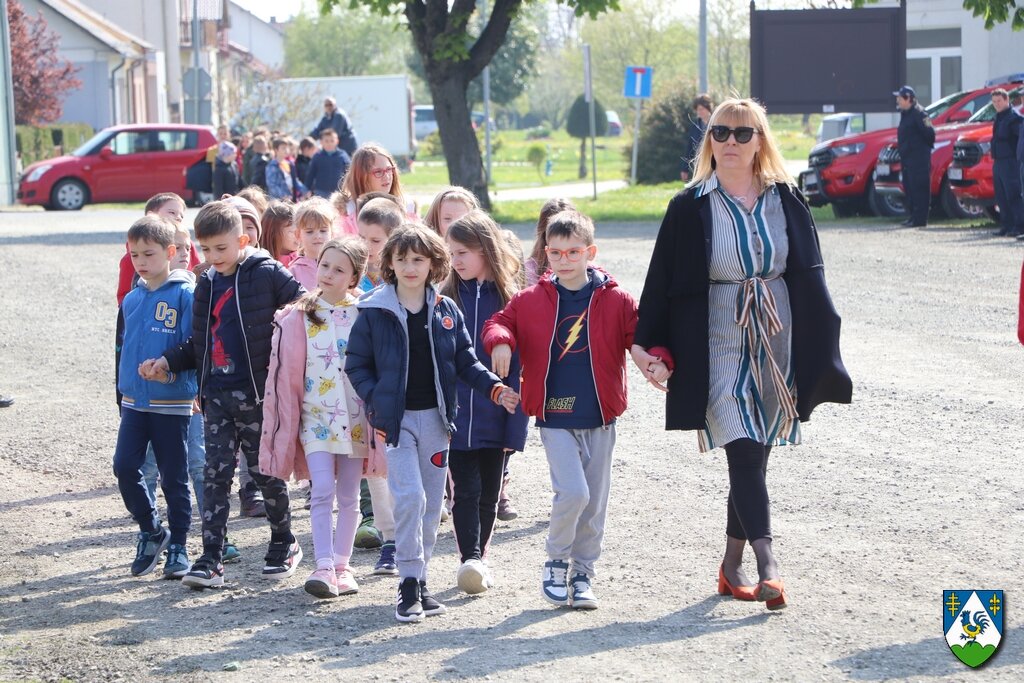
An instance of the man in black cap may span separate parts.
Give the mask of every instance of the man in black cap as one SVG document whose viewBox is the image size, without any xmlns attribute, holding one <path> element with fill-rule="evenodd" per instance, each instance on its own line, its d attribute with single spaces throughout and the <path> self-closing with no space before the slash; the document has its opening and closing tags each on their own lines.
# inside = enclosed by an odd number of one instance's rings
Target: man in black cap
<svg viewBox="0 0 1024 683">
<path fill-rule="evenodd" d="M 909 217 L 902 223 L 906 226 L 921 227 L 926 226 L 930 203 L 930 178 L 931 152 L 935 139 L 935 131 L 928 115 L 916 101 L 916 92 L 909 86 L 905 85 L 893 93 L 901 113 L 901 117 L 897 133 L 897 143 L 902 165 L 902 180 Z"/>
</svg>

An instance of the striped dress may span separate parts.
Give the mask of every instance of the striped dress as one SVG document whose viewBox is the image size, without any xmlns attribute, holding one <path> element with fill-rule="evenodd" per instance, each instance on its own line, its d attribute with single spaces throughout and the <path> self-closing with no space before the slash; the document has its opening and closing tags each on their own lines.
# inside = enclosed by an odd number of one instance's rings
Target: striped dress
<svg viewBox="0 0 1024 683">
<path fill-rule="evenodd" d="M 699 434 L 700 451 L 706 452 L 742 437 L 767 445 L 797 444 L 800 440 L 799 422 L 795 408 L 796 386 L 791 362 L 791 314 L 787 286 L 783 279 L 788 255 L 786 222 L 778 189 L 773 184 L 759 198 L 751 212 L 719 188 L 717 176 L 713 174 L 697 190 L 698 196 L 709 196 L 713 223 L 709 267 L 709 339 L 710 385 L 705 427 Z"/>
</svg>

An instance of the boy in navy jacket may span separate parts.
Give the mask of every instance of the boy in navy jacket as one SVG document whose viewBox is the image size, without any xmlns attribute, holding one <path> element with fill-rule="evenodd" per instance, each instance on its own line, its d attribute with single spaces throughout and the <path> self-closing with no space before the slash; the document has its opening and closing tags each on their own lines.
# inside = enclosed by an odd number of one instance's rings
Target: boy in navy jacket
<svg viewBox="0 0 1024 683">
<path fill-rule="evenodd" d="M 140 279 L 135 288 L 123 299 L 124 336 L 119 364 L 118 390 L 122 395 L 122 413 L 114 459 L 114 471 L 124 503 L 139 527 L 136 556 L 130 572 L 137 577 L 148 574 L 155 568 L 164 550 L 169 550 L 164 569 L 164 578 L 182 577 L 189 567 L 185 544 L 192 513 L 188 481 L 187 458 L 187 432 L 197 387 L 195 371 L 166 374 L 162 383 L 145 381 L 139 368 L 144 359 L 158 355 L 187 339 L 191 328 L 194 278 L 187 270 L 171 270 L 170 265 L 176 251 L 174 227 L 159 217 L 147 215 L 129 228 L 128 243 L 132 264 Z M 142 467 L 149 442 L 153 445 L 167 507 L 168 530 L 161 524 L 143 478 Z"/>
<path fill-rule="evenodd" d="M 183 577 L 181 583 L 194 588 L 223 586 L 224 572 L 222 563 L 231 484 L 234 476 L 236 452 L 240 450 L 252 478 L 264 495 L 266 515 L 271 528 L 271 538 L 262 573 L 265 578 L 282 579 L 292 575 L 303 554 L 291 531 L 289 498 L 285 481 L 260 473 L 258 459 L 262 425 L 262 402 L 267 377 L 275 312 L 305 292 L 295 279 L 265 251 L 249 248 L 239 211 L 227 201 L 215 201 L 204 206 L 195 219 L 195 234 L 210 267 L 200 279 L 195 291 L 195 316 L 190 340 L 143 364 L 146 375 L 158 379 L 169 371 L 200 367 L 199 390 L 205 421 L 206 459 L 203 500 L 203 554 Z"/>
</svg>

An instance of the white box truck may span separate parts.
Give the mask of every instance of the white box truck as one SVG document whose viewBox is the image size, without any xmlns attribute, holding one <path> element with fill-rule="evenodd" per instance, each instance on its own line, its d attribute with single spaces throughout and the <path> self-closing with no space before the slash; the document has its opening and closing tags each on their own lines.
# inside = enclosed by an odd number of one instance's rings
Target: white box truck
<svg viewBox="0 0 1024 683">
<path fill-rule="evenodd" d="M 412 116 L 412 92 L 406 75 L 308 78 L 291 78 L 260 84 L 246 100 L 233 120 L 233 124 L 246 128 L 263 125 L 295 135 L 307 136 L 323 117 L 323 100 L 329 96 L 334 97 L 339 108 L 349 116 L 359 143 L 374 142 L 381 144 L 395 156 L 411 156 L 414 151 L 414 142 Z"/>
</svg>

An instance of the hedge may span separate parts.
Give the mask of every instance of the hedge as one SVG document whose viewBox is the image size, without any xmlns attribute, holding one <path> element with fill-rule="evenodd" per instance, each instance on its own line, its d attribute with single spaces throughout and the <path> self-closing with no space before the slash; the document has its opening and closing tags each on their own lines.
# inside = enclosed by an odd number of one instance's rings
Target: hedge
<svg viewBox="0 0 1024 683">
<path fill-rule="evenodd" d="M 16 125 L 16 149 L 20 153 L 22 169 L 35 162 L 56 156 L 60 153 L 68 154 L 93 136 L 95 130 L 87 124 L 73 123 L 60 123 L 51 125 L 39 126 Z"/>
</svg>

